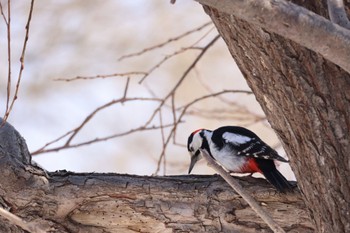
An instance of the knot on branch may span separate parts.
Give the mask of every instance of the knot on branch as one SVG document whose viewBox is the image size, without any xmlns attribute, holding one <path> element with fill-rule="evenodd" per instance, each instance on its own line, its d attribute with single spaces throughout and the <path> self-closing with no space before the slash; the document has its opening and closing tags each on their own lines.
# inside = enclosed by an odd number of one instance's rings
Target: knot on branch
<svg viewBox="0 0 350 233">
<path fill-rule="evenodd" d="M 31 156 L 28 150 L 25 140 L 16 130 L 13 126 L 6 122 L 4 124 L 2 118 L 0 118 L 1 125 L 0 130 L 0 156 L 2 157 L 7 155 L 19 160 L 20 161 L 24 164 L 31 164 Z"/>
<path fill-rule="evenodd" d="M 14 192 L 25 189 L 26 187 L 41 186 L 48 184 L 46 172 L 42 169 L 34 165 L 31 160 L 31 156 L 28 150 L 25 140 L 13 126 L 8 123 L 3 123 L 3 119 L 0 118 L 1 125 L 0 130 L 0 173 L 2 180 L 0 187 L 0 196 L 3 193 Z"/>
</svg>

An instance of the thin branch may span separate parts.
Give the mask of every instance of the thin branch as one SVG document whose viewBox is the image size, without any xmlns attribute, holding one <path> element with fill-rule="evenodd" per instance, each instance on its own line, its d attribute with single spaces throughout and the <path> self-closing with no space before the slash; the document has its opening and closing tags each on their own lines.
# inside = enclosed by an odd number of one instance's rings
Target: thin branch
<svg viewBox="0 0 350 233">
<path fill-rule="evenodd" d="M 198 102 L 208 98 L 220 96 L 220 95 L 228 93 L 236 93 L 249 94 L 253 94 L 253 92 L 252 91 L 238 90 L 224 90 L 222 91 L 205 95 L 195 99 L 188 103 L 182 106 L 177 108 L 177 110 L 182 109 L 183 112 L 187 110 L 189 107 Z"/>
<path fill-rule="evenodd" d="M 312 12 L 302 7 L 287 1 L 277 0 L 222 0 L 218 1 L 210 0 L 196 0 L 197 2 L 214 8 L 221 12 L 233 15 L 248 22 L 265 29 L 270 32 L 276 33 L 318 53 L 327 59 L 350 73 L 350 31 L 331 22 L 323 17 Z"/>
<path fill-rule="evenodd" d="M 128 77 L 126 83 L 125 89 L 124 90 L 123 99 L 126 99 L 128 89 L 130 80 L 130 77 Z"/>
<path fill-rule="evenodd" d="M 7 18 L 6 17 L 4 13 L 2 4 L 0 1 L 0 8 L 1 14 L 3 18 L 6 25 L 8 24 Z"/>
<path fill-rule="evenodd" d="M 18 97 L 18 94 L 21 80 L 23 71 L 24 69 L 24 61 L 25 53 L 27 46 L 27 44 L 29 37 L 30 22 L 31 22 L 34 5 L 34 0 L 31 1 L 31 2 L 28 19 L 25 28 L 26 32 L 22 49 L 22 51 L 20 59 L 20 68 L 17 81 L 14 95 L 11 103 L 10 106 L 5 113 L 5 116 L 4 114 L 2 125 L 5 124 L 13 107 L 15 102 Z M 10 18 L 8 18 L 8 23 L 10 23 Z"/>
<path fill-rule="evenodd" d="M 168 94 L 161 102 L 147 122 L 146 125 L 150 124 L 151 120 L 152 121 L 159 110 L 165 103 L 170 96 L 174 93 L 184 80 L 190 72 L 196 65 L 198 62 L 206 52 L 220 37 L 218 34 L 214 39 L 209 42 L 206 46 L 202 48 L 201 52 L 192 63 L 186 70 L 179 80 L 173 88 Z"/>
<path fill-rule="evenodd" d="M 4 209 L 0 207 L 0 215 L 10 221 L 11 223 L 20 227 L 24 230 L 33 233 L 46 233 L 47 231 L 41 228 L 41 227 L 34 223 L 25 221 L 19 217 Z"/>
<path fill-rule="evenodd" d="M 260 116 L 254 113 L 249 111 L 242 106 L 243 109 L 238 109 L 234 108 L 230 109 L 225 108 L 213 109 L 209 110 L 205 109 L 195 109 L 187 112 L 186 114 L 198 117 L 205 119 L 213 119 L 222 121 L 224 120 L 237 121 L 242 122 L 241 125 L 244 126 L 250 125 L 258 122 L 266 120 L 266 116 Z M 233 106 L 231 107 L 235 107 L 237 106 Z"/>
<path fill-rule="evenodd" d="M 145 74 L 141 79 L 139 82 L 139 84 L 143 83 L 143 82 L 153 71 L 157 69 L 164 63 L 171 58 L 182 53 L 192 49 L 197 49 L 199 48 L 187 47 L 174 52 L 163 57 L 163 59 L 161 60 L 151 68 Z"/>
<path fill-rule="evenodd" d="M 37 155 L 43 153 L 57 152 L 63 150 L 67 149 L 76 148 L 88 145 L 95 143 L 109 140 L 115 138 L 124 136 L 129 135 L 136 132 L 145 131 L 156 130 L 158 129 L 171 127 L 174 125 L 170 124 L 166 124 L 168 125 L 158 126 L 148 126 L 150 127 L 141 126 L 121 133 L 113 134 L 108 136 L 102 137 L 98 137 L 94 139 L 79 143 L 60 146 L 49 149 L 42 148 L 36 151 L 31 153 L 31 155 Z"/>
<path fill-rule="evenodd" d="M 350 29 L 350 22 L 348 18 L 346 13 L 344 4 L 343 0 L 327 0 L 327 3 L 329 16 L 332 22 L 337 24 L 345 28 Z"/>
<path fill-rule="evenodd" d="M 207 36 L 209 35 L 209 33 L 215 28 L 212 28 L 209 30 L 201 37 L 190 46 L 183 48 L 174 52 L 163 57 L 164 58 L 160 61 L 149 70 L 142 78 L 139 82 L 139 84 L 143 83 L 143 82 L 153 71 L 157 69 L 164 63 L 168 60 L 184 52 L 186 52 L 190 50 L 203 50 L 203 48 L 201 47 L 197 47 L 195 46 Z"/>
<path fill-rule="evenodd" d="M 70 130 L 72 131 L 69 131 L 61 136 L 49 142 L 48 142 L 43 146 L 35 151 L 31 152 L 32 157 L 33 156 L 38 154 L 45 153 L 46 150 L 44 149 L 55 143 L 61 140 L 69 135 L 74 132 L 74 130 Z"/>
<path fill-rule="evenodd" d="M 124 77 L 137 76 L 142 75 L 143 76 L 147 74 L 147 72 L 137 71 L 133 71 L 135 72 L 117 73 L 104 75 L 86 76 L 78 76 L 74 78 L 66 79 L 67 78 L 62 78 L 54 79 L 54 81 L 64 81 L 69 82 L 79 80 L 88 80 L 101 79 L 115 77 Z"/>
<path fill-rule="evenodd" d="M 166 160 L 165 153 L 162 153 L 159 159 L 160 162 L 163 158 L 163 175 L 167 174 L 166 173 Z M 164 129 L 162 126 L 161 130 L 161 134 L 163 149 L 165 146 L 165 138 Z M 160 125 L 163 126 L 163 123 L 162 112 L 160 109 L 159 113 L 159 117 Z M 156 173 L 158 172 L 157 170 Z"/>
<path fill-rule="evenodd" d="M 82 146 L 90 143 L 84 143 L 80 145 L 76 146 L 70 146 L 70 145 L 72 141 L 81 130 L 97 113 L 106 108 L 113 105 L 118 103 L 122 103 L 132 101 L 152 101 L 161 102 L 162 100 L 163 99 L 151 98 L 135 97 L 133 98 L 121 98 L 114 100 L 111 101 L 97 108 L 86 117 L 80 125 L 61 136 L 45 144 L 44 146 L 33 152 L 30 154 L 34 155 L 42 153 L 51 152 L 53 152 L 45 149 L 46 148 L 54 143 L 55 143 L 70 135 L 70 136 L 67 140 L 63 146 L 57 148 L 59 148 L 58 150 L 54 150 L 52 151 L 57 151 L 62 149 L 64 147 L 69 147 L 67 148 Z M 107 139 L 102 138 L 95 141 L 102 141 Z M 108 138 L 110 137 L 105 137 Z"/>
<path fill-rule="evenodd" d="M 172 138 L 172 136 L 175 130 L 175 125 L 176 125 L 181 122 L 179 121 L 178 120 L 174 126 L 173 124 L 173 126 L 170 133 L 169 134 L 167 138 L 163 144 L 162 150 L 158 160 L 156 169 L 155 174 L 157 175 L 160 169 L 160 165 L 162 160 L 164 157 L 166 150 L 171 138 Z"/>
<path fill-rule="evenodd" d="M 176 119 L 177 119 L 176 116 L 175 98 L 175 93 L 173 93 L 171 97 L 171 107 L 173 119 L 174 127 L 173 142 L 174 145 L 176 142 L 175 143 L 176 139 L 175 141 L 176 135 L 176 126 L 177 128 Z"/>
<path fill-rule="evenodd" d="M 209 111 L 205 109 L 201 109 L 197 111 L 188 112 L 187 114 L 193 115 L 200 116 L 204 118 L 208 118 L 212 119 L 213 117 L 218 120 L 220 119 L 223 120 L 228 120 L 245 121 L 249 120 L 254 122 L 251 123 L 255 123 L 266 119 L 266 116 L 261 116 L 248 110 L 249 109 L 245 106 L 241 105 L 234 101 L 225 98 L 225 97 L 221 95 L 217 97 L 222 102 L 228 105 L 229 107 L 230 108 L 220 109 L 213 109 Z M 196 75 L 199 81 L 204 88 L 210 93 L 214 93 L 214 92 L 211 86 L 207 85 L 198 72 L 195 73 L 198 75 Z M 226 117 L 220 117 L 225 114 L 226 114 L 230 115 Z M 242 126 L 246 126 L 248 125 L 244 125 L 242 122 Z M 241 117 L 239 116 L 242 115 Z"/>
<path fill-rule="evenodd" d="M 1 13 L 5 22 L 7 31 L 7 47 L 8 67 L 8 77 L 7 81 L 6 100 L 6 108 L 5 112 L 7 112 L 9 108 L 11 93 L 11 81 L 12 73 L 11 68 L 12 70 L 11 57 L 11 2 L 12 1 L 8 0 L 7 7 L 7 19 L 3 10 L 3 7 L 0 1 L 0 5 Z"/>
<path fill-rule="evenodd" d="M 285 233 L 285 232 L 271 217 L 256 201 L 249 193 L 245 191 L 239 183 L 227 172 L 218 164 L 214 161 L 212 157 L 208 154 L 206 150 L 200 149 L 201 153 L 207 162 L 209 166 L 213 168 L 216 172 L 218 172 L 223 179 L 244 199 L 261 219 L 276 233 Z"/>
<path fill-rule="evenodd" d="M 162 43 L 146 48 L 141 51 L 125 55 L 121 56 L 118 60 L 120 61 L 125 59 L 137 56 L 139 56 L 145 53 L 153 50 L 158 49 L 170 43 L 181 39 L 195 32 L 201 31 L 203 29 L 209 25 L 213 24 L 211 23 L 213 22 L 208 22 L 198 27 L 184 33 L 176 37 L 168 39 L 168 40 Z"/>
<path fill-rule="evenodd" d="M 86 117 L 84 121 L 76 128 L 73 131 L 73 133 L 69 138 L 65 144 L 65 145 L 69 145 L 70 143 L 73 139 L 80 131 L 93 117 L 96 114 L 100 111 L 112 105 L 119 103 L 121 103 L 133 101 L 155 101 L 159 102 L 163 100 L 155 98 L 145 98 L 137 97 L 135 98 L 122 98 L 114 100 L 111 101 L 101 106 L 96 109 Z"/>
</svg>

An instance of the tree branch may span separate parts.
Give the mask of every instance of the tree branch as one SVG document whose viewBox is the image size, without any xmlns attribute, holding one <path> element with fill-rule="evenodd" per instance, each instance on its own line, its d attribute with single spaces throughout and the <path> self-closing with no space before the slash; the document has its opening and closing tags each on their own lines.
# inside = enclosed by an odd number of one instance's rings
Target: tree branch
<svg viewBox="0 0 350 233">
<path fill-rule="evenodd" d="M 206 27 L 212 24 L 212 22 L 211 21 L 184 33 L 173 38 L 171 38 L 166 41 L 156 45 L 146 48 L 145 47 L 142 51 L 136 52 L 121 56 L 118 60 L 120 61 L 125 59 L 128 58 L 129 58 L 142 55 L 147 52 L 149 52 L 153 50 L 158 49 L 173 42 L 177 41 L 183 38 L 196 32 L 200 31 Z"/>
<path fill-rule="evenodd" d="M 350 22 L 348 18 L 346 13 L 344 4 L 343 0 L 327 0 L 327 3 L 329 16 L 332 22 L 337 24 L 345 28 L 350 29 Z"/>
<path fill-rule="evenodd" d="M 207 162 L 209 166 L 213 168 L 216 172 L 218 172 L 223 179 L 244 199 L 261 219 L 276 233 L 285 233 L 285 232 L 271 217 L 266 211 L 262 209 L 262 208 L 249 193 L 245 191 L 239 183 L 227 172 L 218 164 L 217 164 L 205 150 L 200 149 L 201 153 Z"/>
<path fill-rule="evenodd" d="M 20 67 L 18 76 L 14 95 L 10 104 L 9 103 L 10 92 L 11 84 L 11 60 L 10 62 L 11 56 L 11 49 L 10 45 L 8 45 L 8 53 L 9 64 L 8 90 L 7 105 L 5 113 L 3 118 L 3 122 L 1 126 L 6 122 L 11 112 L 15 102 L 17 99 L 20 85 L 24 68 L 24 61 L 27 44 L 29 37 L 29 32 L 32 15 L 34 7 L 34 0 L 31 0 L 30 8 L 26 25 L 25 30 L 25 36 L 23 44 L 22 49 L 20 60 Z M 9 12 L 8 13 L 8 34 L 10 34 L 10 8 L 8 8 Z M 11 44 L 10 43 L 10 35 L 8 35 L 8 44 Z M 10 1 L 8 1 L 9 3 L 8 4 L 10 5 Z"/>
<path fill-rule="evenodd" d="M 214 8 L 221 12 L 233 15 L 268 31 L 278 34 L 320 54 L 327 59 L 350 73 L 350 31 L 331 22 L 323 17 L 312 12 L 304 8 L 287 1 L 279 0 L 222 0 L 218 1 L 214 0 L 196 0 L 197 2 Z"/>
<path fill-rule="evenodd" d="M 13 127 L 6 123 L 4 127 L 0 128 L 0 192 L 0 205 L 11 207 L 11 212 L 15 213 L 25 221 L 32 222 L 44 229 L 52 229 L 56 232 L 92 232 L 96 233 L 123 232 L 209 232 L 257 232 L 268 231 L 267 227 L 243 201 L 219 176 L 173 176 L 163 177 L 89 173 L 74 173 L 65 171 L 55 172 L 47 174 L 41 169 L 23 161 L 24 155 L 14 155 L 27 152 L 25 141 Z M 249 177 L 236 178 L 243 187 L 251 193 L 255 199 L 264 204 L 273 218 L 278 219 L 280 224 L 291 232 L 314 232 L 306 211 L 299 192 L 282 195 L 274 192 L 266 181 Z M 0 228 L 5 232 L 24 233 L 22 229 L 17 228 L 0 217 Z"/>
</svg>

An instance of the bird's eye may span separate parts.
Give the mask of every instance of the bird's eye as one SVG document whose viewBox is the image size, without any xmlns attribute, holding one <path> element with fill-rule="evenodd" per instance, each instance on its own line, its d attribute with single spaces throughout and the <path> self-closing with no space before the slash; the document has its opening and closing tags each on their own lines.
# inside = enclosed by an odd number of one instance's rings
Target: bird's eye
<svg viewBox="0 0 350 233">
<path fill-rule="evenodd" d="M 190 151 L 193 152 L 194 150 L 194 148 L 192 147 L 190 147 Z"/>
</svg>

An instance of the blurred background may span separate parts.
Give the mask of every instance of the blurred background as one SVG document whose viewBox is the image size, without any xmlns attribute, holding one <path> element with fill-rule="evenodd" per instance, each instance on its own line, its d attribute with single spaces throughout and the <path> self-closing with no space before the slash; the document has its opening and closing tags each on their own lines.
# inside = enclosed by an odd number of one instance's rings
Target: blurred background
<svg viewBox="0 0 350 233">
<path fill-rule="evenodd" d="M 123 97 L 128 76 L 129 78 L 127 98 L 163 98 L 168 95 L 202 50 L 194 48 L 206 46 L 218 34 L 212 23 L 180 39 L 172 41 L 163 46 L 159 45 L 169 40 L 201 26 L 211 21 L 200 5 L 194 1 L 178 1 L 173 5 L 168 1 L 148 0 L 118 1 L 106 0 L 102 2 L 90 0 L 36 0 L 31 21 L 23 73 L 18 98 L 8 120 L 21 134 L 26 140 L 30 151 L 34 152 L 49 142 L 61 136 L 80 125 L 88 115 L 101 106 L 113 100 Z M 136 132 L 109 140 L 49 153 L 40 153 L 33 156 L 33 160 L 49 171 L 64 169 L 77 172 L 110 172 L 149 175 L 156 173 L 158 162 L 164 148 L 163 138 L 167 138 L 172 128 L 165 128 L 163 132 L 159 129 Z M 175 138 L 172 137 L 166 149 L 158 174 L 175 175 L 187 174 L 190 158 L 186 148 L 187 138 L 191 132 L 199 128 L 213 129 L 225 125 L 239 125 L 247 127 L 256 133 L 266 142 L 279 151 L 280 155 L 285 155 L 274 133 L 271 129 L 253 95 L 229 93 L 198 102 L 190 107 L 177 128 Z M 173 104 L 177 108 L 176 117 L 180 115 L 182 107 L 200 97 L 225 90 L 250 90 L 234 62 L 221 37 L 204 55 L 175 91 Z M 139 100 L 114 104 L 96 114 L 72 140 L 71 145 L 129 131 L 143 126 L 150 118 L 160 102 Z M 20 66 L 19 59 L 21 55 L 30 5 L 30 1 L 11 1 L 11 51 L 12 73 L 11 98 L 13 96 Z M 4 115 L 6 108 L 6 92 L 8 72 L 8 62 L 6 26 L 3 16 L 0 21 L 0 115 Z M 91 77 L 130 72 L 148 72 L 172 53 L 180 53 L 168 59 L 155 69 L 140 83 L 143 75 L 116 76 L 86 80 L 62 81 L 57 79 L 70 79 L 78 77 Z M 161 109 L 161 118 L 164 125 L 173 123 L 172 101 L 170 97 Z M 214 172 L 203 162 L 196 165 L 193 174 L 210 174 Z M 134 57 L 119 59 L 124 55 L 142 51 L 153 46 L 158 47 Z M 280 168 L 289 179 L 295 178 L 285 163 Z M 59 147 L 65 144 L 67 136 L 46 149 Z M 160 125 L 159 112 L 149 125 Z M 1 0 L 5 17 L 8 9 L 7 1 Z M 192 49 L 184 50 L 192 45 Z"/>
</svg>

